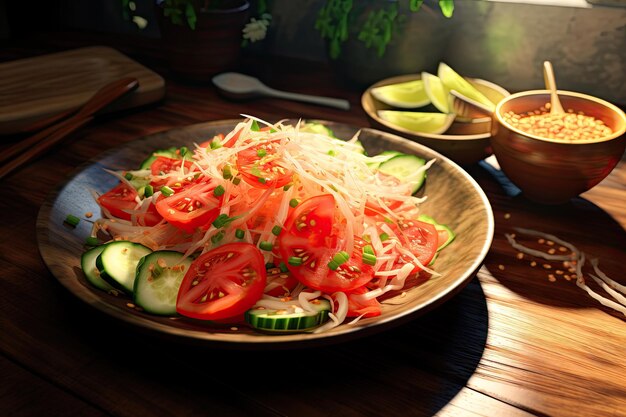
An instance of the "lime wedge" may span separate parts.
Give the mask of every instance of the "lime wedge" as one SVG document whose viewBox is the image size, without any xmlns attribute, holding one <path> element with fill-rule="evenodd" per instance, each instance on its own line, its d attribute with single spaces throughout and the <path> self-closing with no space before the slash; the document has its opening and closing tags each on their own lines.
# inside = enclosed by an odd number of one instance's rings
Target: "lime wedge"
<svg viewBox="0 0 626 417">
<path fill-rule="evenodd" d="M 438 134 L 444 133 L 451 125 L 455 118 L 455 114 L 449 114 L 429 112 L 415 112 L 405 111 L 383 110 L 379 110 L 377 114 L 382 119 L 392 124 L 406 129 L 411 131 L 423 133 Z"/>
<path fill-rule="evenodd" d="M 428 98 L 435 107 L 436 108 L 443 113 L 449 113 L 449 98 L 448 100 L 449 91 L 438 76 L 426 72 L 422 72 L 421 77 L 424 83 L 424 89 Z"/>
<path fill-rule="evenodd" d="M 463 95 L 486 106 L 493 111 L 496 105 L 492 102 L 469 82 L 460 75 L 449 66 L 446 63 L 440 62 L 437 75 L 447 90 L 447 91 L 454 90 Z"/>
<path fill-rule="evenodd" d="M 414 108 L 423 107 L 431 102 L 424 89 L 424 84 L 422 80 L 413 80 L 411 81 L 398 83 L 371 88 L 371 93 L 374 98 L 388 105 L 399 108 Z"/>
</svg>

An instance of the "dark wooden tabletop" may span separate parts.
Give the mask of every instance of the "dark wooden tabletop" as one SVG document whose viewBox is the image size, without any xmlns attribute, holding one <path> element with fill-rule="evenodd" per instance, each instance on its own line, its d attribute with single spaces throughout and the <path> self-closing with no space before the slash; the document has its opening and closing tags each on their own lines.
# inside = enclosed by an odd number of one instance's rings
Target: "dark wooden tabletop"
<svg viewBox="0 0 626 417">
<path fill-rule="evenodd" d="M 540 264 L 534 267 L 506 242 L 505 234 L 519 226 L 557 235 L 599 259 L 603 272 L 626 285 L 626 162 L 624 158 L 608 178 L 589 192 L 562 206 L 539 206 L 520 197 L 508 197 L 494 179 L 479 165 L 465 167 L 486 192 L 495 214 L 495 237 L 480 272 L 457 296 L 427 314 L 392 329 L 347 342 L 312 348 L 270 351 L 232 350 L 181 344 L 140 332 L 83 304 L 58 283 L 40 257 L 35 234 L 36 216 L 47 195 L 79 165 L 103 152 L 152 133 L 201 122 L 237 118 L 243 113 L 265 118 L 314 118 L 365 126 L 369 123 L 360 105 L 361 90 L 347 85 L 321 64 L 278 58 L 259 60 L 246 69 L 273 87 L 295 92 L 346 98 L 353 107 L 348 111 L 274 99 L 234 102 L 223 99 L 212 86 L 188 84 L 157 68 L 166 79 L 165 99 L 147 106 L 100 117 L 71 136 L 64 144 L 0 181 L 0 416 L 154 416 L 326 416 L 517 415 L 584 416 L 626 415 L 626 317 L 598 303 L 574 283 L 572 277 L 552 274 Z M 6 58 L 35 55 L 42 49 L 12 48 Z M 21 137 L 2 137 L 2 148 Z"/>
</svg>

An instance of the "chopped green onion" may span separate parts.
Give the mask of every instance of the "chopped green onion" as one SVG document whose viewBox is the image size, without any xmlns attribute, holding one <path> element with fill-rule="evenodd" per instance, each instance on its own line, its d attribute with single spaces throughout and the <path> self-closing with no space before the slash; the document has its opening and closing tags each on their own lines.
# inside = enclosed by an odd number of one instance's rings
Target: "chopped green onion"
<svg viewBox="0 0 626 417">
<path fill-rule="evenodd" d="M 262 250 L 268 251 L 272 251 L 273 247 L 273 245 L 271 242 L 265 241 L 261 241 L 259 244 L 259 248 Z"/>
<path fill-rule="evenodd" d="M 230 179 L 233 177 L 230 165 L 225 165 L 222 171 L 222 175 L 224 179 Z"/>
<path fill-rule="evenodd" d="M 281 262 L 278 266 L 282 273 L 283 272 L 288 272 L 289 270 L 287 266 L 284 262 Z"/>
<path fill-rule="evenodd" d="M 261 158 L 267 155 L 267 151 L 265 149 L 261 148 L 259 149 L 257 149 L 257 156 Z"/>
<path fill-rule="evenodd" d="M 71 214 L 68 214 L 65 219 L 65 223 L 69 224 L 70 226 L 75 227 L 79 224 L 80 220 L 78 217 Z"/>
<path fill-rule="evenodd" d="M 89 246 L 98 246 L 99 244 L 100 243 L 98 238 L 93 236 L 89 236 L 88 238 L 87 236 L 85 243 Z"/>
<path fill-rule="evenodd" d="M 288 258 L 288 264 L 294 266 L 301 266 L 303 261 L 301 257 L 297 257 L 293 256 Z"/>
<path fill-rule="evenodd" d="M 214 244 L 216 244 L 220 242 L 223 238 L 225 234 L 225 232 L 226 231 L 222 230 L 221 231 L 211 237 L 211 242 Z"/>
<path fill-rule="evenodd" d="M 189 149 L 185 146 L 183 146 L 179 148 L 179 152 L 180 156 L 184 158 L 189 152 Z"/>
<path fill-rule="evenodd" d="M 126 174 L 125 172 L 124 178 L 129 181 L 133 179 L 133 175 L 129 172 L 127 172 Z"/>
<path fill-rule="evenodd" d="M 331 149 L 332 150 L 330 150 L 326 153 L 331 156 L 336 156 L 336 152 L 335 151 Z"/>
<path fill-rule="evenodd" d="M 366 254 L 375 255 L 375 253 L 371 245 L 365 245 L 362 250 L 363 253 Z"/>
<path fill-rule="evenodd" d="M 275 268 L 276 266 L 275 264 L 271 262 L 267 262 L 265 265 L 266 270 L 269 270 Z"/>
<path fill-rule="evenodd" d="M 245 234 L 244 230 L 240 229 L 236 229 L 235 233 L 235 237 L 239 239 L 243 239 L 245 235 Z"/>
<path fill-rule="evenodd" d="M 218 185 L 214 190 L 214 196 L 218 197 L 223 195 L 225 192 L 225 190 L 223 186 L 222 185 Z"/>
<path fill-rule="evenodd" d="M 144 191 L 144 196 L 146 197 L 150 197 L 154 194 L 154 190 L 152 185 L 146 185 Z"/>
<path fill-rule="evenodd" d="M 389 240 L 389 236 L 388 234 L 383 232 L 383 233 L 380 234 L 379 237 L 382 243 L 383 242 Z"/>
<path fill-rule="evenodd" d="M 343 264 L 349 260 L 349 255 L 348 253 L 344 251 L 339 251 L 341 252 L 336 253 L 331 261 L 327 264 L 330 269 L 332 270 L 336 270 L 339 266 Z"/>
<path fill-rule="evenodd" d="M 234 185 L 238 185 L 240 183 L 241 179 L 240 177 L 236 177 L 232 179 L 232 181 Z"/>
<path fill-rule="evenodd" d="M 263 183 L 261 184 L 265 184 L 266 183 L 266 179 L 261 177 L 258 177 L 258 182 Z"/>
<path fill-rule="evenodd" d="M 168 186 L 162 186 L 160 190 L 162 194 L 168 197 L 174 194 L 174 190 Z"/>
<path fill-rule="evenodd" d="M 283 191 L 285 191 L 289 190 L 292 186 L 293 184 L 291 183 L 289 184 L 288 184 L 284 186 L 283 187 Z"/>
<path fill-rule="evenodd" d="M 271 231 L 275 236 L 279 236 L 282 230 L 283 229 L 279 226 L 277 225 L 273 227 Z"/>
<path fill-rule="evenodd" d="M 260 131 L 260 128 L 257 121 L 255 120 L 253 120 L 250 129 L 252 131 L 256 131 L 256 132 Z"/>
<path fill-rule="evenodd" d="M 299 201 L 298 200 L 294 198 L 289 201 L 289 206 L 293 208 L 295 208 L 299 203 Z"/>
<path fill-rule="evenodd" d="M 367 253 L 363 253 L 362 259 L 363 263 L 373 266 L 375 265 L 377 261 L 377 257 L 375 255 Z"/>
<path fill-rule="evenodd" d="M 210 142 L 210 148 L 213 149 L 217 149 L 222 147 L 222 145 L 220 141 L 216 139 L 215 139 Z"/>
<path fill-rule="evenodd" d="M 236 218 L 230 218 L 227 214 L 221 213 L 212 223 L 212 225 L 217 228 L 219 228 L 223 227 L 235 219 Z"/>
</svg>

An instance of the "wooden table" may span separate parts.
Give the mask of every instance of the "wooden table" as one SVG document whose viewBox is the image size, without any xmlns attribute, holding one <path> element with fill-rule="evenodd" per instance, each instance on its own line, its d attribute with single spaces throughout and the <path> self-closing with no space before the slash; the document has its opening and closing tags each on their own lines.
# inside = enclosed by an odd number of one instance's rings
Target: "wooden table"
<svg viewBox="0 0 626 417">
<path fill-rule="evenodd" d="M 274 88 L 349 99 L 353 110 L 344 111 L 275 99 L 263 99 L 241 103 L 223 100 L 211 86 L 190 86 L 167 75 L 165 100 L 149 106 L 104 117 L 75 133 L 65 146 L 18 170 L 0 183 L 0 354 L 0 416 L 103 415 L 130 416 L 164 415 L 181 416 L 323 416 L 512 415 L 589 416 L 626 415 L 626 317 L 603 307 L 561 274 L 553 280 L 540 264 L 532 268 L 528 259 L 520 260 L 503 235 L 517 227 L 533 228 L 557 235 L 597 258 L 606 274 L 626 285 L 626 160 L 622 160 L 613 173 L 593 190 L 563 206 L 543 208 L 520 197 L 509 198 L 489 174 L 477 165 L 466 168 L 487 193 L 494 210 L 496 228 L 493 244 L 480 272 L 456 297 L 426 315 L 388 331 L 349 342 L 311 349 L 260 352 L 184 346 L 143 334 L 89 308 L 66 291 L 48 271 L 39 254 L 35 234 L 35 220 L 45 196 L 77 166 L 104 151 L 152 133 L 204 121 L 237 118 L 242 112 L 261 117 L 319 118 L 367 127 L 367 119 L 359 104 L 360 90 L 346 86 L 322 65 L 273 58 L 248 69 Z M 3 138 L 2 147 L 17 137 Z"/>
</svg>

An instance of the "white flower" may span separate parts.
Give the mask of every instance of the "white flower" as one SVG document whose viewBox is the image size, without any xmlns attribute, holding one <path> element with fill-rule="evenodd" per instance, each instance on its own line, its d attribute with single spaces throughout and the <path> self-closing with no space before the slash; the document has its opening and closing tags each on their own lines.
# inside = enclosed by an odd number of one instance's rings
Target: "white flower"
<svg viewBox="0 0 626 417">
<path fill-rule="evenodd" d="M 263 39 L 266 37 L 267 29 L 270 23 L 271 17 L 269 14 L 263 14 L 260 19 L 251 18 L 250 22 L 246 24 L 243 30 L 243 38 L 251 42 L 255 42 Z"/>
</svg>

